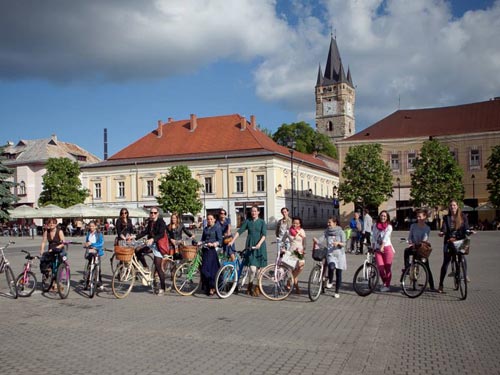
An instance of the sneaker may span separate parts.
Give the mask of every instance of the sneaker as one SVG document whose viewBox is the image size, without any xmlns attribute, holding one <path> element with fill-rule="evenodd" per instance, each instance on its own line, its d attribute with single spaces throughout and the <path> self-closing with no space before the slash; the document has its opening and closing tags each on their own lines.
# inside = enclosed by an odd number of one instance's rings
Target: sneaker
<svg viewBox="0 0 500 375">
<path fill-rule="evenodd" d="M 327 289 L 331 289 L 333 287 L 333 283 L 329 282 L 327 282 L 326 287 Z"/>
<path fill-rule="evenodd" d="M 470 280 L 469 276 L 466 276 L 466 280 L 469 284 L 471 282 L 471 278 Z"/>
<path fill-rule="evenodd" d="M 380 292 L 389 292 L 390 290 L 390 288 L 386 286 L 383 286 L 380 288 Z"/>
<path fill-rule="evenodd" d="M 339 293 L 335 293 L 334 296 L 334 298 L 338 298 L 336 299 L 340 298 L 340 297 Z"/>
<path fill-rule="evenodd" d="M 98 286 L 97 290 L 98 289 L 100 291 L 104 291 L 104 287 L 105 286 L 102 285 Z"/>
<path fill-rule="evenodd" d="M 165 293 L 166 292 L 162 289 L 159 289 L 157 295 L 158 296 L 163 296 Z"/>
</svg>

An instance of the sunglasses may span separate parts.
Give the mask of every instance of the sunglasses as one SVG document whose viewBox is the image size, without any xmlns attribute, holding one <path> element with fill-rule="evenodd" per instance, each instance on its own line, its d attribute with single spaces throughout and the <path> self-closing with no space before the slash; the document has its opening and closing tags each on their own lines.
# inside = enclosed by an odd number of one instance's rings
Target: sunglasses
<svg viewBox="0 0 500 375">
<path fill-rule="evenodd" d="M 158 212 L 156 211 L 152 212 L 154 211 L 151 211 L 150 214 L 158 214 Z"/>
<path fill-rule="evenodd" d="M 225 212 L 221 212 L 218 214 L 222 215 L 226 215 L 226 213 Z"/>
<path fill-rule="evenodd" d="M 119 213 L 122 215 L 128 215 L 128 212 L 124 212 L 126 211 Z"/>
</svg>

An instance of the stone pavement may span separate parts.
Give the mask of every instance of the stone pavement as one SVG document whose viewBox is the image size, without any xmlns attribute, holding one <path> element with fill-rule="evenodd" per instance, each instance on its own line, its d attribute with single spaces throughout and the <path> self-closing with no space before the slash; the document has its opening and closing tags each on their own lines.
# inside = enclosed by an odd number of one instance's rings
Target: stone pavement
<svg viewBox="0 0 500 375">
<path fill-rule="evenodd" d="M 83 252 L 77 244 L 70 247 L 73 288 L 67 300 L 51 295 L 43 295 L 38 291 L 30 298 L 12 300 L 7 294 L 4 275 L 0 275 L 0 374 L 31 374 L 51 371 L 63 374 L 220 374 L 224 373 L 257 374 L 500 374 L 500 290 L 494 287 L 500 264 L 500 232 L 481 232 L 474 236 L 468 263 L 471 282 L 467 300 L 462 302 L 451 288 L 451 278 L 445 280 L 446 294 L 424 293 L 420 298 L 410 299 L 399 293 L 399 282 L 403 246 L 397 240 L 404 232 L 395 232 L 392 238 L 397 251 L 393 268 L 392 292 L 376 293 L 364 298 L 356 295 L 352 289 L 352 275 L 363 260 L 362 256 L 348 255 L 348 269 L 344 275 L 340 299 L 334 299 L 329 291 L 316 302 L 310 302 L 307 296 L 307 277 L 313 262 L 308 256 L 305 271 L 300 277 L 303 295 L 291 295 L 286 301 L 274 302 L 237 294 L 225 300 L 204 296 L 184 297 L 171 293 L 163 297 L 153 296 L 147 288 L 138 287 L 124 300 L 115 300 L 109 288 L 90 300 L 77 286 L 83 266 Z M 6 252 L 16 274 L 22 270 L 23 259 L 19 249 L 38 250 L 40 240 L 16 239 L 17 243 Z M 437 285 L 442 257 L 440 249 L 441 239 L 432 231 L 433 253 L 430 260 Z M 110 281 L 109 262 L 104 261 L 104 279 L 107 286 Z M 309 236 L 318 235 L 319 231 L 307 231 Z M 239 239 L 237 245 L 242 247 L 245 240 Z M 270 245 L 268 251 L 270 260 L 273 253 Z M 112 237 L 106 237 L 110 248 Z"/>
</svg>

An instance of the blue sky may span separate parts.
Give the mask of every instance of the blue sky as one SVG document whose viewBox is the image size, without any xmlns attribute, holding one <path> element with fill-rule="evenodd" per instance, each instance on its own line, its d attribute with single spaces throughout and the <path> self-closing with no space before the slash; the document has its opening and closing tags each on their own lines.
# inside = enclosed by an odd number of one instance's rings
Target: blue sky
<svg viewBox="0 0 500 375">
<path fill-rule="evenodd" d="M 273 1 L 233 0 L 160 0 L 152 1 L 114 0 L 46 1 L 26 0 L 22 1 L 0 1 L 0 142 L 47 138 L 54 133 L 61 140 L 77 144 L 98 156 L 103 157 L 103 129 L 108 128 L 109 155 L 114 153 L 156 128 L 157 119 L 187 119 L 192 112 L 199 117 L 238 113 L 248 117 L 253 114 L 261 126 L 273 131 L 283 123 L 305 121 L 314 126 L 314 93 L 318 64 L 325 65 L 331 30 L 335 32 L 344 67 L 350 66 L 356 90 L 356 131 L 361 130 L 400 108 L 418 108 L 453 105 L 486 100 L 500 95 L 500 1 L 386 0 Z"/>
</svg>

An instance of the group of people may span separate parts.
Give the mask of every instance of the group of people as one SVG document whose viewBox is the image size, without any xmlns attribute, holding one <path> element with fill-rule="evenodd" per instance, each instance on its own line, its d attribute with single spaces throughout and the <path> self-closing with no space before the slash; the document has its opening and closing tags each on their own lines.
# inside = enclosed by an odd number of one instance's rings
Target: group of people
<svg viewBox="0 0 500 375">
<path fill-rule="evenodd" d="M 116 244 L 146 237 L 145 245 L 151 250 L 160 282 L 159 295 L 164 294 L 166 289 L 165 278 L 161 263 L 164 256 L 158 243 L 167 234 L 169 241 L 169 256 L 177 253 L 185 235 L 196 244 L 202 245 L 202 264 L 201 269 L 202 289 L 208 296 L 215 293 L 215 277 L 220 266 L 217 249 L 221 249 L 231 261 L 235 258 L 235 244 L 240 235 L 247 231 L 247 237 L 245 247 L 253 250 L 247 252 L 244 261 L 250 268 L 247 294 L 257 297 L 260 293 L 256 280 L 259 270 L 267 265 L 266 231 L 268 226 L 260 216 L 259 206 L 252 206 L 249 219 L 245 220 L 235 233 L 231 233 L 231 222 L 225 210 L 221 209 L 217 218 L 212 214 L 207 214 L 207 224 L 204 228 L 200 241 L 196 242 L 194 234 L 182 225 L 178 214 L 172 214 L 170 224 L 167 225 L 160 215 L 159 207 L 151 207 L 149 221 L 143 230 L 134 236 L 134 227 L 126 208 L 120 209 L 120 215 L 116 222 Z M 362 243 L 373 248 L 377 265 L 382 281 L 381 292 L 389 292 L 392 278 L 392 266 L 395 250 L 391 241 L 391 235 L 393 230 L 388 212 L 384 210 L 380 212 L 375 223 L 371 225 L 371 217 L 366 209 L 363 219 L 357 211 L 349 224 L 355 236 L 352 242 L 361 241 L 359 253 L 363 252 Z M 314 247 L 322 246 L 327 248 L 326 262 L 328 271 L 326 288 L 331 288 L 335 285 L 334 298 L 340 298 L 339 292 L 342 282 L 342 271 L 347 270 L 346 251 L 347 237 L 337 217 L 330 217 L 327 222 L 327 227 L 320 238 L 313 238 Z M 279 243 L 286 245 L 287 250 L 296 261 L 293 272 L 295 284 L 286 286 L 294 289 L 297 294 L 301 293 L 298 282 L 299 277 L 305 266 L 306 233 L 300 217 L 290 217 L 288 209 L 284 206 L 281 210 L 282 217 L 277 223 L 275 235 Z M 444 254 L 437 292 L 442 293 L 444 280 L 451 258 L 452 251 L 451 242 L 464 238 L 469 228 L 467 218 L 461 211 L 457 201 L 451 200 L 448 215 L 444 218 L 439 236 L 444 237 Z M 42 273 L 46 271 L 53 258 L 57 254 L 65 255 L 64 233 L 57 225 L 56 219 L 49 219 L 44 232 L 40 249 L 41 259 L 40 265 Z M 416 246 L 429 239 L 430 228 L 427 224 L 427 212 L 423 210 L 416 210 L 417 222 L 410 227 L 408 238 L 409 247 L 404 251 L 405 266 L 409 265 L 409 257 Z M 100 257 L 104 255 L 104 238 L 95 221 L 90 221 L 84 244 L 85 249 L 94 249 Z M 434 280 L 427 260 L 430 290 L 435 290 Z M 143 252 L 136 251 L 137 259 L 147 268 Z M 102 289 L 102 280 L 100 274 L 98 288 Z"/>
</svg>

